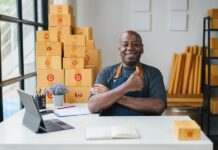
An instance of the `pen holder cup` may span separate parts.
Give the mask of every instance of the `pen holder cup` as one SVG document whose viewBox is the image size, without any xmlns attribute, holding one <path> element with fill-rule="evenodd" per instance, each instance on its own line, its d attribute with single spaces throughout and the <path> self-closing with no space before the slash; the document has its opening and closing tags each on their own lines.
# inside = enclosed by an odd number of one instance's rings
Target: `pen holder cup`
<svg viewBox="0 0 218 150">
<path fill-rule="evenodd" d="M 45 109 L 46 107 L 46 96 L 36 96 L 35 98 L 35 102 L 38 109 Z"/>
</svg>

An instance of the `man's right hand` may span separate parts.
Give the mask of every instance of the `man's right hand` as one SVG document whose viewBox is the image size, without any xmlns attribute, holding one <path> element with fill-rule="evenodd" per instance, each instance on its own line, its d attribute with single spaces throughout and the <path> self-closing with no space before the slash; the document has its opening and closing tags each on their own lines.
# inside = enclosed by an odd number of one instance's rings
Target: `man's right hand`
<svg viewBox="0 0 218 150">
<path fill-rule="evenodd" d="M 136 67 L 136 71 L 133 73 L 131 75 L 128 79 L 124 84 L 125 88 L 129 91 L 127 92 L 134 91 L 140 91 L 142 90 L 144 85 L 144 81 L 140 78 L 139 73 L 139 69 L 140 68 Z"/>
</svg>

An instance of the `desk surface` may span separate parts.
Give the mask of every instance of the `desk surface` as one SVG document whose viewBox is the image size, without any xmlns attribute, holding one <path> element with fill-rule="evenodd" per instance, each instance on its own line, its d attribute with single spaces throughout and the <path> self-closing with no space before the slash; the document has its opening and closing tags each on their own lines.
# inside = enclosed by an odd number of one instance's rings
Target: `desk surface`
<svg viewBox="0 0 218 150">
<path fill-rule="evenodd" d="M 0 124 L 0 150 L 37 150 L 41 149 L 46 150 L 73 150 L 71 149 L 78 150 L 122 150 L 137 150 L 135 149 L 144 150 L 146 149 L 159 150 L 213 150 L 213 144 L 202 132 L 202 138 L 198 141 L 178 141 L 175 137 L 173 133 L 173 124 L 172 126 L 174 120 L 179 120 L 190 119 L 186 116 L 154 116 L 132 117 L 100 117 L 94 114 L 89 115 L 77 116 L 65 117 L 59 118 L 53 114 L 46 115 L 44 118 L 45 119 L 57 118 L 75 127 L 75 129 L 55 132 L 43 134 L 36 134 L 24 126 L 22 125 L 22 121 L 24 113 L 24 110 L 22 110 L 17 113 Z M 141 139 L 129 139 L 99 140 L 85 140 L 85 127 L 96 126 L 117 126 L 131 126 L 137 128 L 140 134 Z"/>
</svg>

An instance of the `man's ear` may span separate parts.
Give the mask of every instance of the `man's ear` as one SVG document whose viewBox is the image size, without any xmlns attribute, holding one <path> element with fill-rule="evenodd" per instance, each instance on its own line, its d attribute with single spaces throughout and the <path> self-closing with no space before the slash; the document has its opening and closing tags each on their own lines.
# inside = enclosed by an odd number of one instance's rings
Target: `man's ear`
<svg viewBox="0 0 218 150">
<path fill-rule="evenodd" d="M 141 48 L 142 49 L 141 54 L 145 53 L 144 52 L 144 45 L 142 43 Z"/>
</svg>

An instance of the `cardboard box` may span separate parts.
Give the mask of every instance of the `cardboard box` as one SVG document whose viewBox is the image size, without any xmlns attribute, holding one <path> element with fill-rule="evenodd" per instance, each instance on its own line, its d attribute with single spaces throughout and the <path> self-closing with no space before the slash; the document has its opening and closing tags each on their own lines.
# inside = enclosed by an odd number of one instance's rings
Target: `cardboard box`
<svg viewBox="0 0 218 150">
<path fill-rule="evenodd" d="M 59 42 L 36 42 L 36 56 L 62 56 L 62 44 Z"/>
<path fill-rule="evenodd" d="M 54 27 L 49 27 L 49 31 L 53 32 L 57 32 L 58 34 L 58 38 L 61 39 L 65 36 L 63 35 L 68 35 L 72 34 L 72 26 L 56 26 Z"/>
<path fill-rule="evenodd" d="M 218 38 L 211 38 L 210 41 L 210 45 L 211 49 L 218 49 Z"/>
<path fill-rule="evenodd" d="M 218 29 L 218 19 L 212 19 L 211 22 L 211 28 L 214 29 Z"/>
<path fill-rule="evenodd" d="M 37 86 L 40 87 L 47 87 L 52 85 L 56 83 L 63 83 L 64 85 L 64 71 L 63 69 L 59 69 L 47 70 L 38 69 L 37 72 Z"/>
<path fill-rule="evenodd" d="M 62 57 L 60 56 L 38 56 L 36 59 L 37 69 L 62 69 Z"/>
<path fill-rule="evenodd" d="M 74 20 L 74 16 L 70 15 L 71 14 L 56 15 L 51 15 L 50 13 L 49 18 L 49 25 L 50 27 L 55 26 L 73 26 L 75 25 Z"/>
<path fill-rule="evenodd" d="M 218 9 L 209 9 L 208 12 L 208 16 L 209 16 L 214 19 L 218 19 Z"/>
<path fill-rule="evenodd" d="M 58 42 L 59 41 L 58 34 L 57 32 L 51 32 L 47 30 L 43 30 L 45 31 L 36 31 L 36 40 L 39 41 L 54 41 Z"/>
<path fill-rule="evenodd" d="M 93 84 L 93 79 L 94 81 L 93 70 L 91 69 L 65 69 L 65 85 L 68 86 L 92 86 Z"/>
<path fill-rule="evenodd" d="M 173 122 L 173 127 L 175 135 L 178 140 L 200 140 L 201 136 L 200 132 L 201 130 L 199 125 L 193 120 L 177 120 Z"/>
<path fill-rule="evenodd" d="M 210 52 L 210 57 L 218 57 L 218 49 L 211 49 Z M 207 52 L 206 56 L 208 56 L 208 50 L 207 48 Z"/>
<path fill-rule="evenodd" d="M 95 40 L 86 40 L 86 50 L 94 50 L 95 48 Z"/>
<path fill-rule="evenodd" d="M 70 46 L 81 47 L 85 47 L 86 45 L 86 39 L 84 35 L 65 35 L 63 38 L 63 39 L 64 46 Z"/>
<path fill-rule="evenodd" d="M 86 54 L 85 47 L 81 47 L 71 46 L 64 46 L 64 57 L 81 57 L 85 58 L 86 56 Z"/>
<path fill-rule="evenodd" d="M 63 68 L 65 69 L 69 69 L 80 68 L 81 69 L 85 67 L 85 58 L 63 58 Z"/>
<path fill-rule="evenodd" d="M 95 49 L 97 50 L 87 50 L 86 53 L 85 66 L 99 66 L 97 65 L 101 64 L 101 50 Z"/>
<path fill-rule="evenodd" d="M 93 38 L 93 32 L 92 28 L 88 27 L 75 27 L 74 30 L 75 35 L 76 34 L 85 35 L 87 40 L 92 40 Z"/>
<path fill-rule="evenodd" d="M 214 86 L 218 85 L 218 65 L 211 65 L 211 72 L 210 85 Z M 206 72 L 205 81 L 207 85 L 208 83 L 208 67 L 206 64 Z"/>
<path fill-rule="evenodd" d="M 215 115 L 218 114 L 218 99 L 211 99 L 210 103 L 210 107 L 211 113 Z"/>
<path fill-rule="evenodd" d="M 50 14 L 71 14 L 72 15 L 73 14 L 73 10 L 72 6 L 68 5 L 50 5 Z"/>
<path fill-rule="evenodd" d="M 88 100 L 90 93 L 91 86 L 87 86 L 89 87 L 67 87 L 69 91 L 68 92 L 67 94 L 66 92 L 65 99 L 66 103 L 87 103 L 88 101 Z"/>
</svg>

